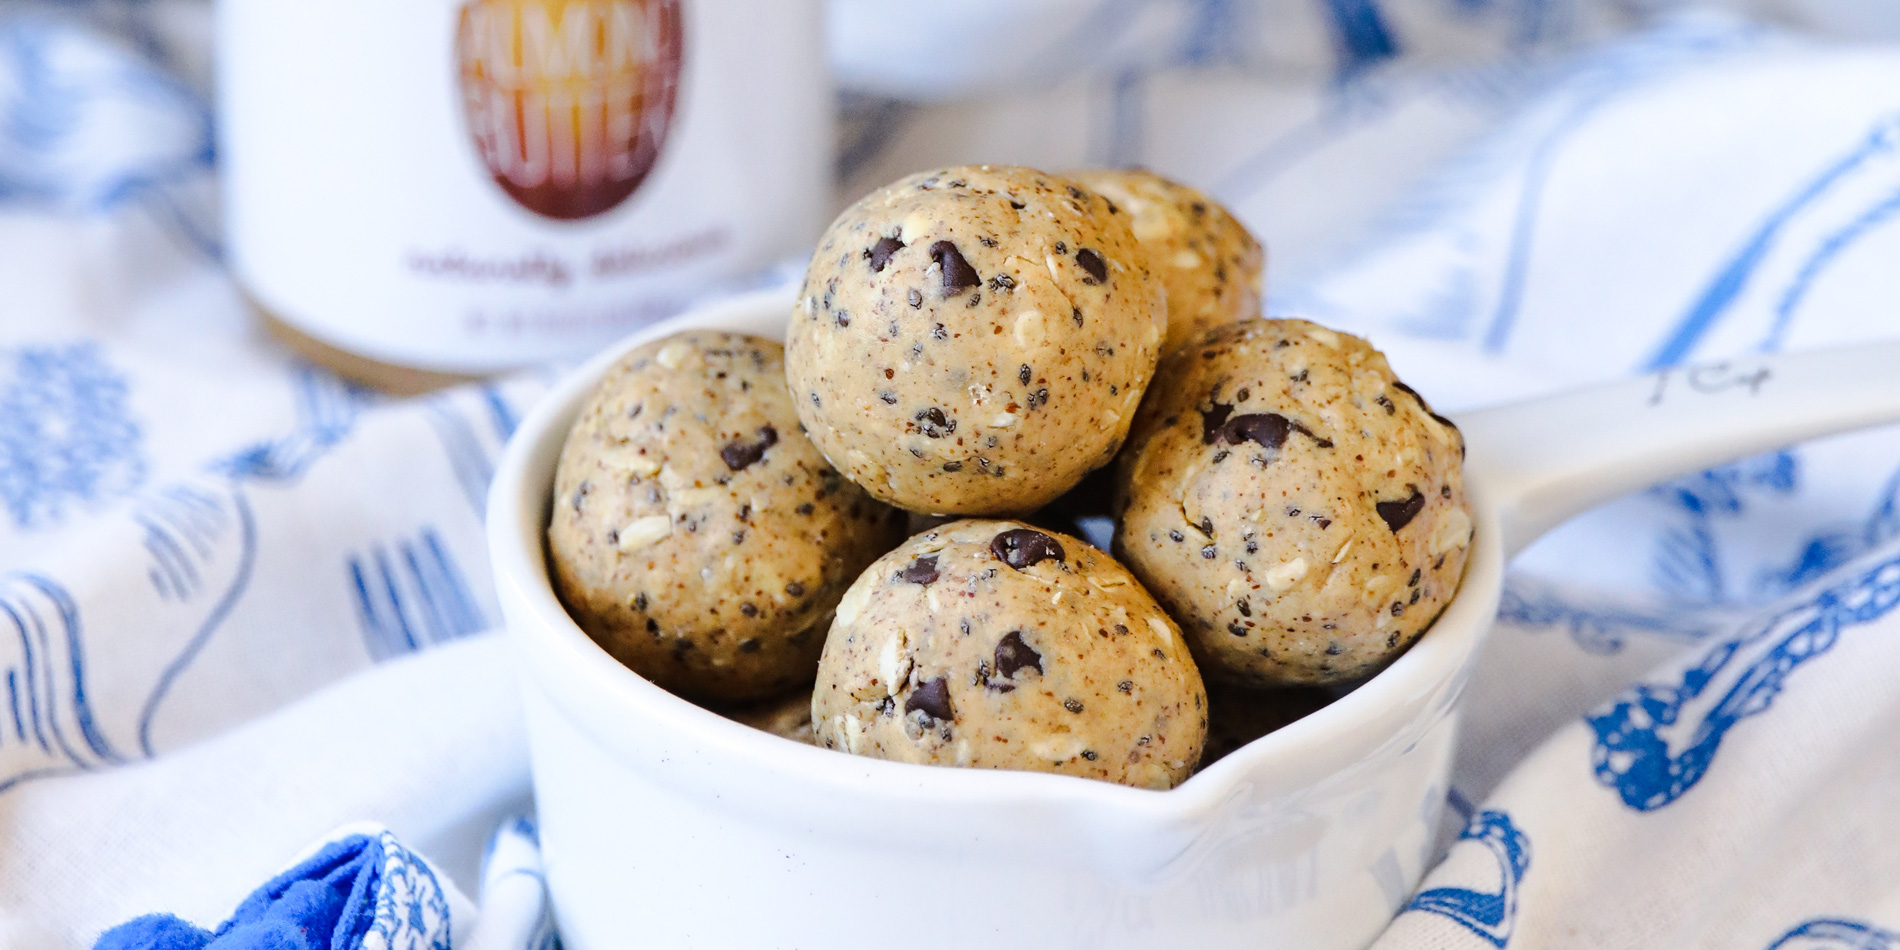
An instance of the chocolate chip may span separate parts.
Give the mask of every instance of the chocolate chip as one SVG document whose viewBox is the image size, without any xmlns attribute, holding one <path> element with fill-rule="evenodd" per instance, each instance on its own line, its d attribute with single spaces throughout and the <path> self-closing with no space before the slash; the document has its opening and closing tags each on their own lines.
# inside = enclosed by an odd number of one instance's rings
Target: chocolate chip
<svg viewBox="0 0 1900 950">
<path fill-rule="evenodd" d="M 910 306 L 914 309 L 922 308 L 922 294 L 917 289 L 910 289 L 907 294 L 907 299 Z"/>
<path fill-rule="evenodd" d="M 1325 654 L 1329 656 L 1336 656 L 1341 655 L 1344 651 L 1343 645 L 1335 641 L 1330 643 L 1325 649 Z"/>
<path fill-rule="evenodd" d="M 930 255 L 942 272 L 942 290 L 945 297 L 953 297 L 981 283 L 981 279 L 973 267 L 969 264 L 955 244 L 949 241 L 936 241 L 929 249 Z"/>
<path fill-rule="evenodd" d="M 988 286 L 992 292 L 1003 292 L 1011 290 L 1016 286 L 1015 278 L 1006 273 L 997 273 L 991 278 Z"/>
<path fill-rule="evenodd" d="M 1134 683 L 1130 680 L 1124 680 L 1117 683 L 1117 690 L 1125 694 L 1131 694 Z"/>
<path fill-rule="evenodd" d="M 873 272 L 881 272 L 887 265 L 894 254 L 907 246 L 903 242 L 894 237 L 884 237 L 864 252 L 864 256 L 869 262 Z"/>
<path fill-rule="evenodd" d="M 767 425 L 758 429 L 757 440 L 749 443 L 741 442 L 733 442 L 721 449 L 720 456 L 731 471 L 740 471 L 761 460 L 767 450 L 778 442 L 778 434 L 773 426 Z"/>
<path fill-rule="evenodd" d="M 1065 560 L 1066 554 L 1055 538 L 1034 529 L 1020 528 L 1005 531 L 994 537 L 990 550 L 998 558 L 1017 570 L 1023 570 L 1046 559 Z"/>
<path fill-rule="evenodd" d="M 785 591 L 789 596 L 796 597 L 803 596 L 806 590 L 805 586 L 800 582 L 795 581 L 788 583 L 785 587 Z"/>
<path fill-rule="evenodd" d="M 637 594 L 633 602 L 633 609 L 644 612 L 648 607 L 650 602 L 647 595 L 643 592 Z"/>
<path fill-rule="evenodd" d="M 961 471 L 964 464 L 960 461 L 950 461 L 944 463 L 942 467 L 943 471 L 952 473 Z"/>
<path fill-rule="evenodd" d="M 1079 266 L 1088 273 L 1094 282 L 1100 282 L 1106 279 L 1107 273 L 1106 263 L 1098 253 L 1091 249 L 1085 248 L 1077 251 L 1076 260 Z"/>
<path fill-rule="evenodd" d="M 937 439 L 955 431 L 956 425 L 955 420 L 948 418 L 940 408 L 933 407 L 916 413 L 913 420 L 919 424 L 921 432 L 928 438 Z"/>
<path fill-rule="evenodd" d="M 1016 199 L 1010 199 L 1009 204 L 1012 209 L 1020 211 L 1026 209 L 1026 203 Z"/>
<path fill-rule="evenodd" d="M 950 700 L 947 677 L 941 676 L 923 683 L 910 694 L 903 707 L 906 713 L 921 712 L 926 719 L 936 722 L 948 722 L 954 720 L 954 712 Z"/>
<path fill-rule="evenodd" d="M 848 327 L 850 324 L 850 317 L 848 311 L 841 309 L 835 312 L 834 317 L 835 321 L 839 327 Z"/>
<path fill-rule="evenodd" d="M 1408 582 L 1408 586 L 1416 586 L 1419 582 L 1422 576 L 1422 571 L 1419 569 L 1415 569 L 1412 573 Z"/>
<path fill-rule="evenodd" d="M 1375 508 L 1380 517 L 1387 523 L 1390 530 L 1396 533 L 1405 527 L 1421 512 L 1425 505 L 1425 496 L 1414 486 L 1409 486 L 1411 490 L 1410 496 L 1404 500 L 1376 502 Z"/>
<path fill-rule="evenodd" d="M 1203 444 L 1211 444 L 1221 437 L 1223 426 L 1230 416 L 1233 410 L 1233 405 L 1214 403 L 1209 410 L 1202 410 L 1203 436 Z"/>
<path fill-rule="evenodd" d="M 895 405 L 898 401 L 898 397 L 893 391 L 884 391 L 879 394 L 879 398 L 886 404 Z"/>
<path fill-rule="evenodd" d="M 1084 706 L 1080 701 L 1073 699 L 1064 699 L 1063 704 L 1064 708 L 1070 712 L 1079 714 L 1084 711 Z"/>
<path fill-rule="evenodd" d="M 810 516 L 815 510 L 814 505 L 810 502 L 804 502 L 795 507 L 795 513 L 804 516 Z"/>
<path fill-rule="evenodd" d="M 1225 421 L 1216 435 L 1220 441 L 1237 446 L 1245 442 L 1252 442 L 1264 448 L 1277 449 L 1284 444 L 1292 425 L 1287 418 L 1276 413 L 1238 415 Z"/>
<path fill-rule="evenodd" d="M 1243 637 L 1247 636 L 1247 632 L 1240 622 L 1236 621 L 1228 624 L 1226 628 L 1228 632 L 1237 637 Z"/>
<path fill-rule="evenodd" d="M 1236 607 L 1239 613 L 1243 616 L 1251 616 L 1251 611 L 1249 599 L 1243 598 L 1236 602 Z"/>
<path fill-rule="evenodd" d="M 1092 750 L 1083 750 L 1080 754 L 1085 760 L 1092 761 L 1096 761 L 1098 758 L 1098 753 Z"/>
<path fill-rule="evenodd" d="M 1214 559 L 1217 555 L 1216 547 L 1212 544 L 1207 544 L 1201 550 L 1201 554 L 1204 559 Z"/>
<path fill-rule="evenodd" d="M 758 652 L 761 647 L 761 641 L 756 638 L 748 638 L 740 641 L 738 648 L 740 652 L 749 654 Z"/>
<path fill-rule="evenodd" d="M 650 618 L 646 621 L 645 628 L 648 633 L 657 636 L 659 633 L 659 627 L 655 619 Z"/>
<path fill-rule="evenodd" d="M 583 500 L 587 494 L 591 491 L 591 486 L 589 482 L 583 481 L 577 488 L 572 497 L 571 505 L 576 514 L 581 512 Z"/>
<path fill-rule="evenodd" d="M 1013 679 L 1020 670 L 1032 669 L 1039 674 L 1044 673 L 1041 655 L 1023 641 L 1020 631 L 1012 631 L 1004 636 L 998 643 L 994 652 L 995 671 L 998 676 Z"/>
<path fill-rule="evenodd" d="M 904 568 L 899 577 L 906 582 L 927 586 L 938 580 L 940 575 L 938 569 L 939 556 L 935 555 L 927 555 L 916 559 Z"/>
<path fill-rule="evenodd" d="M 1396 411 L 1396 407 L 1386 396 L 1382 395 L 1375 398 L 1375 403 L 1383 407 L 1388 415 L 1393 415 Z"/>
<path fill-rule="evenodd" d="M 1389 636 L 1386 645 L 1388 649 L 1395 647 L 1400 637 L 1399 633 L 1395 632 Z"/>
<path fill-rule="evenodd" d="M 1031 367 L 1026 364 L 1022 364 L 1019 368 L 1017 375 L 1020 383 L 1027 385 L 1031 380 L 1033 376 Z"/>
<path fill-rule="evenodd" d="M 1169 530 L 1169 536 L 1172 541 L 1179 543 L 1184 540 L 1184 535 L 1178 530 Z"/>
<path fill-rule="evenodd" d="M 748 602 L 742 604 L 740 610 L 743 615 L 747 617 L 756 617 L 759 611 L 756 605 Z"/>
</svg>

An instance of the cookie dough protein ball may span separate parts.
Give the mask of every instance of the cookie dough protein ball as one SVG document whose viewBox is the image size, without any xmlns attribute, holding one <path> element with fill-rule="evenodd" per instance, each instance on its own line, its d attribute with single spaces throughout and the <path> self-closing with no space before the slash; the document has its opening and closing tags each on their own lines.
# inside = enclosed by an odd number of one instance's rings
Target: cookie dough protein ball
<svg viewBox="0 0 1900 950">
<path fill-rule="evenodd" d="M 1127 223 L 1129 215 L 1073 182 L 1024 167 L 955 167 L 911 176 L 864 197 L 833 222 L 814 254 L 788 330 L 788 381 L 811 438 L 846 475 L 884 501 L 927 514 L 995 514 L 1032 512 L 1111 459 L 1124 437 L 1158 358 L 1165 318 L 1162 285 L 1149 272 Z"/>
<path fill-rule="evenodd" d="M 1360 338 L 1298 320 L 1255 320 L 1216 329 L 1167 356 L 1115 472 L 1116 553 L 1180 622 L 1208 676 L 1259 685 L 1335 683 L 1369 675 L 1425 631 L 1456 592 L 1472 532 L 1462 481 L 1463 436 L 1394 376 L 1381 354 Z"/>
<path fill-rule="evenodd" d="M 846 594 L 827 640 L 811 709 L 819 745 L 863 755 L 914 763 L 1054 772 L 1152 788 L 1170 788 L 1185 779 L 1200 759 L 1207 729 L 1205 691 L 1199 673 L 1173 622 L 1122 566 L 1078 539 L 1008 521 L 962 521 L 916 536 L 871 566 Z"/>
<path fill-rule="evenodd" d="M 761 698 L 811 682 L 832 610 L 845 589 L 867 564 L 902 539 L 903 515 L 871 499 L 837 473 L 801 433 L 784 381 L 782 348 L 774 341 L 717 332 L 688 332 L 640 346 L 609 371 L 568 434 L 557 468 L 548 544 L 557 590 L 579 625 L 621 662 L 669 690 L 700 698 L 738 701 Z"/>
<path fill-rule="evenodd" d="M 1212 327 L 1261 316 L 1265 251 L 1248 230 L 1230 212 L 1202 192 L 1143 170 L 1097 170 L 1075 174 L 1076 180 L 1115 203 L 1130 216 L 1133 234 L 1166 289 L 1168 314 L 1164 350 L 1171 349 Z"/>
</svg>

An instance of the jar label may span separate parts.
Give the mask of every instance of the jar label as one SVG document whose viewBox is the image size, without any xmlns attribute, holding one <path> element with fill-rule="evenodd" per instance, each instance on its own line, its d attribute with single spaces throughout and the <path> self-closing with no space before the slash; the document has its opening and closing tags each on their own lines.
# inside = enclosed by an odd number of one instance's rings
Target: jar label
<svg viewBox="0 0 1900 950">
<path fill-rule="evenodd" d="M 538 215 L 561 220 L 580 220 L 612 210 L 635 192 L 652 171 L 671 126 L 683 59 L 681 0 L 468 0 L 461 10 L 456 47 L 464 111 L 475 148 L 498 185 L 519 204 Z"/>
</svg>

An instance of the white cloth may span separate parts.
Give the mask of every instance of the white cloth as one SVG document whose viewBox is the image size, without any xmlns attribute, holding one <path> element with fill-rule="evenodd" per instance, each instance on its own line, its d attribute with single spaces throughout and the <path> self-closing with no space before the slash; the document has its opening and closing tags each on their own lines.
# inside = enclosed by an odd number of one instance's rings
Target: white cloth
<svg viewBox="0 0 1900 950">
<path fill-rule="evenodd" d="M 76 948 L 128 917 L 164 910 L 210 926 L 309 843 L 344 822 L 373 820 L 434 861 L 485 910 L 457 948 L 548 944 L 531 828 L 508 817 L 526 805 L 525 755 L 499 642 L 480 529 L 481 498 L 500 445 L 552 376 L 544 370 L 407 402 L 377 396 L 294 360 L 259 334 L 220 265 L 207 76 L 208 8 L 198 1 L 98 2 L 0 9 L 0 693 L 0 944 Z M 1140 163 L 1212 189 L 1270 244 L 1269 307 L 1369 334 L 1441 409 L 1464 408 L 1686 360 L 1900 334 L 1900 49 L 1841 45 L 1841 37 L 1900 37 L 1900 9 L 1839 0 L 1727 5 L 1780 24 L 1602 0 L 982 0 L 922 29 L 880 4 L 833 0 L 837 69 L 847 86 L 840 198 L 928 164 L 977 160 L 1063 166 Z M 1382 947 L 1900 947 L 1900 822 L 1889 805 L 1900 771 L 1896 590 L 1900 590 L 1900 433 L 1852 435 L 1736 463 L 1607 506 L 1558 530 L 1515 563 L 1503 617 L 1473 680 L 1452 802 L 1472 817 Z"/>
</svg>

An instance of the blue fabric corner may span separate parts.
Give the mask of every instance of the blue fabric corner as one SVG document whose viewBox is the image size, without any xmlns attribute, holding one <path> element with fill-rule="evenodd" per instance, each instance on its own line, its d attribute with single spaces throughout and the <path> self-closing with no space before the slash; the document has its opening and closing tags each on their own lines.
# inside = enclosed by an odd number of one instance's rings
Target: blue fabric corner
<svg viewBox="0 0 1900 950">
<path fill-rule="evenodd" d="M 383 864 L 383 848 L 376 838 L 358 835 L 332 842 L 308 859 L 257 889 L 239 905 L 233 916 L 212 934 L 171 915 L 156 914 L 134 919 L 103 934 L 93 950 L 355 950 L 374 924 L 376 895 Z"/>
<path fill-rule="evenodd" d="M 95 944 L 94 950 L 201 950 L 209 944 L 213 935 L 177 917 L 167 914 L 152 914 L 131 920 L 104 933 Z"/>
</svg>

